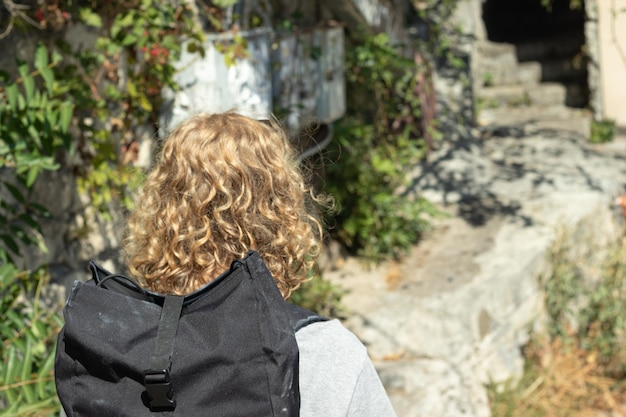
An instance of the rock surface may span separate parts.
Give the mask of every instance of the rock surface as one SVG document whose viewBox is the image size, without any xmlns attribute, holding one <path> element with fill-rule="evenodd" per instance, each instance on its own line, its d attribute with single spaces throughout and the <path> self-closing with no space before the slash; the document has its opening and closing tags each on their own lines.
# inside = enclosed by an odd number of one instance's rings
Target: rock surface
<svg viewBox="0 0 626 417">
<path fill-rule="evenodd" d="M 541 83 L 535 63 L 518 63 L 511 45 L 482 42 L 462 44 L 458 52 L 465 55 L 474 82 L 463 82 L 464 76 L 448 68 L 438 68 L 434 82 L 438 100 L 438 118 L 446 132 L 444 144 L 430 155 L 427 162 L 411 171 L 412 185 L 404 194 L 416 193 L 439 205 L 448 216 L 435 219 L 433 229 L 402 262 L 382 264 L 370 270 L 351 257 L 341 267 L 324 275 L 347 292 L 343 299 L 348 311 L 345 323 L 367 346 L 399 417 L 488 417 L 490 412 L 485 384 L 519 378 L 525 363 L 520 351 L 533 331 L 541 331 L 544 318 L 543 295 L 539 278 L 550 269 L 547 253 L 563 227 L 576 232 L 580 253 L 592 253 L 623 233 L 623 215 L 612 206 L 616 197 L 626 191 L 626 143 L 624 139 L 605 145 L 589 145 L 591 117 L 588 111 L 566 107 L 562 86 Z M 478 2 L 461 2 L 474 11 Z M 479 128 L 470 128 L 476 119 Z"/>
<path fill-rule="evenodd" d="M 589 232 L 580 245 L 602 245 L 618 235 L 621 229 L 612 205 L 614 198 L 624 191 L 626 180 L 626 142 L 592 146 L 588 144 L 584 112 L 570 112 L 572 119 L 561 119 L 561 128 L 546 127 L 545 121 L 484 128 L 481 138 L 473 137 L 450 143 L 432 155 L 427 163 L 415 170 L 412 190 L 439 204 L 449 217 L 437 219 L 431 233 L 401 263 L 388 263 L 369 270 L 355 259 L 347 259 L 343 267 L 324 275 L 347 291 L 343 300 L 349 311 L 345 324 L 367 345 L 399 416 L 453 417 L 458 416 L 484 417 L 490 415 L 484 383 L 519 377 L 524 363 L 520 349 L 528 339 L 530 330 L 541 326 L 543 306 L 538 276 L 548 269 L 546 254 L 561 227 L 582 227 Z"/>
</svg>

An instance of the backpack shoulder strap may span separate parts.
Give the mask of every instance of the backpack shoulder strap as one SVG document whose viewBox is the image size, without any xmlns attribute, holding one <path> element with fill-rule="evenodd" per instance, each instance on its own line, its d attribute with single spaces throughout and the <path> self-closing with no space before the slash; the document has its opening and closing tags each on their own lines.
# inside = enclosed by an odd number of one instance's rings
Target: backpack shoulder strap
<svg viewBox="0 0 626 417">
<path fill-rule="evenodd" d="M 309 325 L 314 323 L 329 320 L 327 318 L 298 306 L 288 303 L 287 311 L 294 333 Z"/>
<path fill-rule="evenodd" d="M 328 320 L 328 319 L 315 313 L 293 304 L 285 300 L 281 294 L 272 275 L 258 253 L 252 250 L 245 259 L 240 262 L 246 266 L 249 272 L 259 283 L 262 287 L 261 291 L 265 294 L 266 300 L 281 312 L 281 316 L 286 316 L 287 323 L 283 322 L 285 326 L 291 325 L 294 333 L 303 328 L 313 323 Z"/>
</svg>

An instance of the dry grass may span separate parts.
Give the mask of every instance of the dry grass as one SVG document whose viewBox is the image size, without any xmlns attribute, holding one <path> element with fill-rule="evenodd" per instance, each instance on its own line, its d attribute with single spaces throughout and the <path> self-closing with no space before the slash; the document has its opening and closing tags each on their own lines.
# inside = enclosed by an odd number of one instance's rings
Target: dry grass
<svg viewBox="0 0 626 417">
<path fill-rule="evenodd" d="M 626 339 L 624 335 L 626 319 L 626 237 L 607 251 L 604 261 L 567 256 L 571 248 L 565 240 L 557 241 L 551 253 L 553 269 L 552 275 L 544 284 L 546 303 L 550 321 L 549 330 L 543 338 L 536 335 L 525 349 L 526 369 L 522 379 L 514 385 L 490 387 L 491 408 L 493 417 L 626 417 Z M 584 285 L 586 274 L 580 274 L 592 270 L 589 266 L 594 266 L 601 271 L 594 288 Z M 587 300 L 582 309 L 572 309 L 573 301 Z M 568 317 L 574 317 L 575 327 Z"/>
<path fill-rule="evenodd" d="M 597 353 L 588 351 L 570 343 L 563 343 L 559 337 L 551 342 L 533 342 L 525 349 L 529 368 L 524 378 L 518 386 L 499 392 L 494 389 L 491 390 L 493 417 L 598 417 L 602 416 L 619 417 L 626 417 L 626 381 L 620 378 L 607 376 L 607 365 L 599 363 Z"/>
</svg>

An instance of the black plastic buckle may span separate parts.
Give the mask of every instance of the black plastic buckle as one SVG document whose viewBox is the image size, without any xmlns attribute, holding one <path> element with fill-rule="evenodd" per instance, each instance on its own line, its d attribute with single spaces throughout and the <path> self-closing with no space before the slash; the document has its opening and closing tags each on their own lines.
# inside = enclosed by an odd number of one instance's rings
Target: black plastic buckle
<svg viewBox="0 0 626 417">
<path fill-rule="evenodd" d="M 176 402 L 173 398 L 173 393 L 170 381 L 169 370 L 165 369 L 159 370 L 152 370 L 144 370 L 144 384 L 148 398 L 149 406 L 152 411 L 173 411 L 176 406 Z"/>
</svg>

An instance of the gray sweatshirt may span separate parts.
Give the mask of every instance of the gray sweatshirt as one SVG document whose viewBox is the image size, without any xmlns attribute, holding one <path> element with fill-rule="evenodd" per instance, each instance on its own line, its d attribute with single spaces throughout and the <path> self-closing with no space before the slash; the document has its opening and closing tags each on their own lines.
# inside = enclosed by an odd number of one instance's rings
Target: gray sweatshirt
<svg viewBox="0 0 626 417">
<path fill-rule="evenodd" d="M 295 333 L 300 353 L 300 373 L 301 417 L 392 417 L 396 416 L 382 384 L 363 344 L 337 320 L 311 324 Z"/>
</svg>

